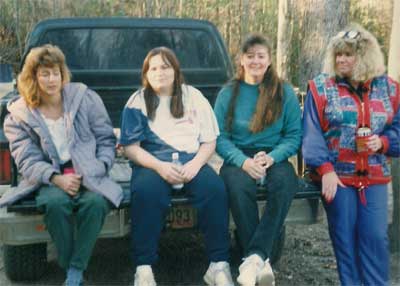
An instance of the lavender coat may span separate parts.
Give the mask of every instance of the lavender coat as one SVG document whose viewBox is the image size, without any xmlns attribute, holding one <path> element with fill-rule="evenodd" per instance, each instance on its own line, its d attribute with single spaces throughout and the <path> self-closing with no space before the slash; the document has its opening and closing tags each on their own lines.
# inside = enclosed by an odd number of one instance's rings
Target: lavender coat
<svg viewBox="0 0 400 286">
<path fill-rule="evenodd" d="M 115 156 L 115 145 L 116 141 L 110 119 L 104 106 L 99 96 L 85 85 L 80 83 L 68 83 L 62 90 L 65 123 L 69 145 L 69 150 L 75 171 L 82 176 L 82 185 L 91 191 L 101 194 L 115 205 L 119 205 L 123 197 L 122 188 L 109 177 L 108 173 L 112 166 Z M 20 97 L 10 101 L 7 107 L 10 113 L 4 123 L 4 132 L 10 143 L 10 150 L 19 171 L 22 175 L 22 179 L 17 187 L 9 189 L 0 199 L 0 207 L 11 203 L 38 189 L 43 184 L 51 185 L 49 178 L 54 173 L 60 173 L 60 160 L 47 127 L 37 109 L 33 109 L 27 106 L 24 99 Z"/>
</svg>

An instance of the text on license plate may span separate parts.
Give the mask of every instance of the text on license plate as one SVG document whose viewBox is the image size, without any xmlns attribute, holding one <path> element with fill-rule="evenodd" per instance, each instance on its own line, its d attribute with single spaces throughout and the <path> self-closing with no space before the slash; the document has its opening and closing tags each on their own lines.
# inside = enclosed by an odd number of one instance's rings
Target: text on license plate
<svg viewBox="0 0 400 286">
<path fill-rule="evenodd" d="M 192 228 L 195 226 L 196 222 L 196 211 L 192 206 L 186 205 L 176 205 L 171 208 L 167 218 L 167 224 L 170 228 L 177 229 L 188 228 Z"/>
</svg>

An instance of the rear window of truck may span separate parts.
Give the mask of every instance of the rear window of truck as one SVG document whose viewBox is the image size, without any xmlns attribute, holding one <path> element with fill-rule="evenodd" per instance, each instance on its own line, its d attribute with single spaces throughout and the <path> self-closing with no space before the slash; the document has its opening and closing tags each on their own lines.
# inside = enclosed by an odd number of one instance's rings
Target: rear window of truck
<svg viewBox="0 0 400 286">
<path fill-rule="evenodd" d="M 135 28 L 96 28 L 90 29 L 86 28 L 82 29 L 59 29 L 47 31 L 40 40 L 41 43 L 51 43 L 60 47 L 66 55 L 68 66 L 72 69 L 141 69 L 145 57 L 149 50 L 155 47 L 161 46 L 165 46 L 174 50 L 183 68 L 215 68 L 222 67 L 221 52 L 218 50 L 218 46 L 211 34 L 204 30 L 185 29 Z"/>
</svg>

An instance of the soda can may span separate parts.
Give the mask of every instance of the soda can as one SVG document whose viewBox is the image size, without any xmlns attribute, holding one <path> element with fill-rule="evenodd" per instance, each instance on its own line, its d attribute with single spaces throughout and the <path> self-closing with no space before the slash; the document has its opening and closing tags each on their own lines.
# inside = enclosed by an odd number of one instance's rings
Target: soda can
<svg viewBox="0 0 400 286">
<path fill-rule="evenodd" d="M 358 129 L 356 135 L 356 149 L 358 153 L 363 152 L 368 152 L 368 148 L 367 144 L 372 134 L 372 132 L 370 128 L 366 127 L 362 127 Z"/>
</svg>

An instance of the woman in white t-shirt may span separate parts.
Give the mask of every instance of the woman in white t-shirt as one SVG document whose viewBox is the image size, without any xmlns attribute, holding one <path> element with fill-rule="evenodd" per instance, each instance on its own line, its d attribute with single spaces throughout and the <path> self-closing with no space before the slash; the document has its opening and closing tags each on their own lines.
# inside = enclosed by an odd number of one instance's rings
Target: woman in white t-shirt
<svg viewBox="0 0 400 286">
<path fill-rule="evenodd" d="M 123 112 L 120 143 L 124 146 L 125 155 L 130 159 L 133 172 L 131 181 L 132 203 L 131 213 L 133 248 L 133 254 L 136 264 L 135 285 L 156 285 L 151 267 L 156 261 L 159 238 L 170 204 L 172 189 L 181 187 L 188 192 L 192 203 L 197 212 L 199 228 L 204 234 L 210 265 L 204 277 L 205 282 L 210 285 L 233 285 L 228 262 L 229 256 L 228 211 L 227 198 L 223 182 L 215 172 L 206 164 L 215 149 L 216 141 L 219 131 L 212 108 L 199 90 L 184 84 L 178 61 L 173 51 L 164 47 L 152 49 L 145 58 L 142 70 L 142 80 L 143 88 L 134 93 L 128 101 Z M 172 153 L 177 153 L 182 164 L 180 167 L 172 162 Z"/>
</svg>

